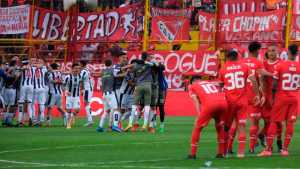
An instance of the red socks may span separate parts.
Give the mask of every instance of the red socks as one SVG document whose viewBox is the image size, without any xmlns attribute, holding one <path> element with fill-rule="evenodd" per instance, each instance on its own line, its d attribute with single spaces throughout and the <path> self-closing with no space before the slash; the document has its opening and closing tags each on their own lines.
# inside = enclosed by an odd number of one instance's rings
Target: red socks
<svg viewBox="0 0 300 169">
<path fill-rule="evenodd" d="M 254 151 L 255 146 L 257 142 L 258 134 L 257 136 L 258 130 L 258 126 L 252 125 L 250 128 L 250 151 Z"/>
<path fill-rule="evenodd" d="M 239 143 L 238 150 L 238 154 L 245 154 L 246 140 L 246 131 L 245 129 L 243 130 L 239 129 L 239 137 L 238 139 Z M 245 125 L 246 124 L 239 124 L 240 126 L 238 127 L 242 127 L 245 128 Z"/>
<path fill-rule="evenodd" d="M 235 138 L 237 130 L 235 123 L 234 126 L 233 124 L 229 131 L 228 140 L 228 151 L 232 151 L 233 149 L 234 138 Z"/>
<path fill-rule="evenodd" d="M 276 123 L 272 122 L 269 127 L 267 135 L 267 150 L 272 151 L 272 147 L 275 135 L 276 135 L 276 130 L 277 128 Z"/>
<path fill-rule="evenodd" d="M 190 154 L 192 155 L 196 155 L 197 151 L 197 148 L 198 144 L 201 134 L 201 132 L 202 128 L 195 126 L 192 133 L 191 144 L 191 150 Z"/>
<path fill-rule="evenodd" d="M 288 150 L 288 147 L 291 141 L 291 139 L 293 135 L 294 131 L 294 123 L 290 122 L 287 122 L 286 127 L 285 140 L 284 138 L 283 150 Z"/>
<path fill-rule="evenodd" d="M 225 133 L 223 125 L 215 125 L 215 126 L 217 133 L 218 149 L 218 154 L 222 154 L 224 155 L 226 154 L 225 149 Z"/>
</svg>

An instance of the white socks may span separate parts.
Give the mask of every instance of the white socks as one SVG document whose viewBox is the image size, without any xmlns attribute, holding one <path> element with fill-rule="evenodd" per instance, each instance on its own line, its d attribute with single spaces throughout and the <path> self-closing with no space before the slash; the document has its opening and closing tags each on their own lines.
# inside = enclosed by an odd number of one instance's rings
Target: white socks
<svg viewBox="0 0 300 169">
<path fill-rule="evenodd" d="M 150 110 L 150 106 L 148 105 L 144 107 L 144 122 L 143 126 L 147 126 L 149 122 Z"/>
<path fill-rule="evenodd" d="M 90 105 L 91 104 L 87 103 L 88 105 L 85 107 L 87 119 L 88 122 L 93 122 L 93 118 L 91 112 Z"/>
<path fill-rule="evenodd" d="M 107 114 L 107 112 L 104 112 L 100 118 L 99 127 L 103 128 L 104 125 L 106 120 Z"/>
</svg>

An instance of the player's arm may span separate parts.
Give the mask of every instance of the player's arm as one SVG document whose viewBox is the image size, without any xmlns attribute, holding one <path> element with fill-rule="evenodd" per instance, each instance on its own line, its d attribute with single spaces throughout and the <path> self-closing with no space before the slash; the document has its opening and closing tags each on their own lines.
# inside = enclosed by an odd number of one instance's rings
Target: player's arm
<svg viewBox="0 0 300 169">
<path fill-rule="evenodd" d="M 264 76 L 259 76 L 259 88 L 261 96 L 261 105 L 265 105 L 264 104 L 266 100 L 265 93 L 265 80 L 266 80 Z"/>
<path fill-rule="evenodd" d="M 199 100 L 197 96 L 198 95 L 193 94 L 195 95 L 191 95 L 191 97 L 194 103 L 197 113 L 199 113 L 201 109 L 201 105 Z"/>
<path fill-rule="evenodd" d="M 253 92 L 257 95 L 256 96 L 254 99 L 254 104 L 257 105 L 261 102 L 260 101 L 259 88 L 258 83 L 256 79 L 255 75 L 252 75 L 247 78 L 251 81 L 252 85 Z"/>
<path fill-rule="evenodd" d="M 271 76 L 271 77 L 274 75 L 263 68 L 260 69 L 258 69 L 257 72 L 262 76 Z"/>
</svg>

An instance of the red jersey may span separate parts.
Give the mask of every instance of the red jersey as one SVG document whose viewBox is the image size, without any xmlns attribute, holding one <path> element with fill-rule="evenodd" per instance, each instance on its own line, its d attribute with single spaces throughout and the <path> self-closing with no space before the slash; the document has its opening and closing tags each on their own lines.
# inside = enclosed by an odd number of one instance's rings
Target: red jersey
<svg viewBox="0 0 300 169">
<path fill-rule="evenodd" d="M 274 76 L 275 79 L 278 79 L 278 85 L 277 89 L 278 95 L 284 96 L 293 97 L 298 95 L 298 92 L 300 80 L 300 64 L 294 61 L 286 60 L 288 61 L 282 61 L 275 67 Z"/>
<path fill-rule="evenodd" d="M 189 85 L 189 94 L 190 96 L 195 95 L 199 98 L 201 103 L 205 105 L 206 104 L 213 104 L 215 100 L 216 101 L 226 101 L 225 94 L 226 93 L 222 92 L 221 88 L 219 84 L 219 83 L 212 81 L 200 81 Z"/>
<path fill-rule="evenodd" d="M 262 69 L 263 67 L 263 65 L 257 58 L 253 57 L 243 58 L 243 63 L 247 65 L 249 67 L 251 74 L 249 75 L 255 75 L 255 77 L 257 81 L 258 83 L 259 81 L 259 76 L 257 72 L 257 70 Z M 251 81 L 248 80 L 247 87 L 248 96 L 252 96 L 251 97 L 255 95 L 253 91 Z"/>
<path fill-rule="evenodd" d="M 274 72 L 276 66 L 280 61 L 280 59 L 277 59 L 277 60 L 271 63 L 270 61 L 266 60 L 264 62 L 264 66 L 267 71 L 271 73 L 275 73 Z M 273 78 L 271 77 L 264 77 L 266 78 L 265 81 L 265 87 L 266 91 L 265 91 L 267 96 L 273 95 L 272 94 Z"/>
<path fill-rule="evenodd" d="M 248 66 L 238 61 L 227 61 L 222 69 L 220 70 L 219 75 L 219 80 L 223 82 L 224 83 L 224 87 L 227 99 L 229 99 L 232 101 L 238 100 L 245 95 L 246 89 L 246 85 L 249 74 L 249 70 Z"/>
</svg>

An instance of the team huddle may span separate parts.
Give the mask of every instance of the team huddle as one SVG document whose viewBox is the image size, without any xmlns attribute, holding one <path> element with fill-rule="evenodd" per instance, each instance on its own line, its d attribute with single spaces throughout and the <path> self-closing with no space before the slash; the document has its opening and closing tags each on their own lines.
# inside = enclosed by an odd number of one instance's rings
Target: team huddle
<svg viewBox="0 0 300 169">
<path fill-rule="evenodd" d="M 238 146 L 237 157 L 242 158 L 245 156 L 247 136 L 246 131 L 246 124 L 249 119 L 250 124 L 249 135 L 249 153 L 255 153 L 255 149 L 259 141 L 265 148 L 258 156 L 272 156 L 274 138 L 277 138 L 277 144 L 278 150 L 282 156 L 288 156 L 288 149 L 294 132 L 294 128 L 299 110 L 298 105 L 299 100 L 300 70 L 300 63 L 295 61 L 298 53 L 298 45 L 290 45 L 288 49 L 288 60 L 280 60 L 278 57 L 277 45 L 273 44 L 269 46 L 263 62 L 258 59 L 259 51 L 261 47 L 260 43 L 256 42 L 251 42 L 248 47 L 250 56 L 246 58 L 240 57 L 237 50 L 233 49 L 226 52 L 226 62 L 219 71 L 218 78 L 214 77 L 210 80 L 205 80 L 201 77 L 196 75 L 192 78 L 192 83 L 189 87 L 189 93 L 195 104 L 198 114 L 192 134 L 191 143 L 191 151 L 188 157 L 191 159 L 196 159 L 198 141 L 202 130 L 212 118 L 215 120 L 215 126 L 217 133 L 218 151 L 217 158 L 221 158 L 233 153 L 232 149 L 235 136 L 237 131 Z M 282 138 L 283 125 L 285 125 L 285 131 L 284 142 Z M 260 130 L 259 121 L 264 120 L 264 125 Z"/>
<path fill-rule="evenodd" d="M 80 96 L 83 92 L 85 106 L 88 119 L 87 125 L 92 125 L 92 117 L 89 104 L 93 93 L 93 88 L 90 77 L 90 72 L 87 68 L 87 61 L 80 61 L 80 63 L 73 63 L 71 71 L 62 71 L 59 63 L 53 63 L 48 66 L 42 59 L 32 58 L 31 59 L 25 58 L 21 60 L 17 57 L 13 57 L 10 62 L 2 66 L 0 73 L 2 82 L 1 89 L 1 96 L 2 109 L 4 109 L 3 126 L 13 126 L 13 120 L 16 115 L 17 110 L 18 111 L 17 124 L 18 127 L 23 127 L 26 120 L 28 120 L 29 126 L 40 126 L 45 122 L 47 126 L 51 126 L 51 115 L 54 107 L 57 107 L 63 118 L 64 126 L 70 129 L 74 121 L 74 116 L 80 111 Z M 66 106 L 64 107 L 62 103 L 63 92 L 65 91 Z M 45 118 L 45 110 L 48 109 L 47 115 Z M 35 110 L 36 106 L 39 110 Z"/>
<path fill-rule="evenodd" d="M 150 132 L 155 132 L 156 122 L 156 109 L 159 108 L 160 112 L 160 131 L 164 132 L 164 105 L 167 87 L 167 83 L 163 74 L 164 66 L 151 60 L 154 59 L 145 52 L 141 60 L 133 60 L 129 65 L 126 52 L 120 52 L 118 56 L 120 63 L 113 65 L 112 60 L 105 60 L 105 69 L 100 72 L 90 72 L 87 66 L 87 61 L 82 60 L 78 63 L 73 63 L 71 71 L 63 71 L 59 63 L 53 63 L 48 66 L 42 59 L 33 58 L 29 59 L 25 58 L 20 62 L 18 57 L 14 57 L 8 64 L 2 66 L 0 70 L 0 76 L 2 80 L 1 96 L 1 101 L 4 114 L 3 121 L 3 126 L 13 126 L 13 122 L 18 110 L 17 126 L 21 127 L 24 126 L 24 122 L 28 120 L 29 126 L 41 126 L 44 122 L 47 126 L 51 126 L 51 115 L 55 106 L 63 118 L 63 126 L 69 129 L 74 125 L 75 117 L 80 112 L 80 97 L 83 97 L 85 109 L 87 116 L 87 122 L 84 126 L 93 126 L 93 120 L 90 105 L 93 94 L 93 86 L 91 76 L 101 76 L 104 107 L 104 111 L 100 116 L 99 126 L 95 129 L 99 132 L 105 131 L 104 126 L 109 118 L 109 130 L 118 132 L 127 131 L 136 131 L 138 128 L 138 121 L 142 116 L 143 111 L 144 122 L 141 130 L 147 130 Z M 128 119 L 128 126 L 124 129 L 121 122 Z M 65 106 L 62 99 L 65 95 Z M 37 106 L 38 111 L 34 110 Z"/>
</svg>

